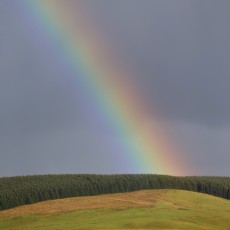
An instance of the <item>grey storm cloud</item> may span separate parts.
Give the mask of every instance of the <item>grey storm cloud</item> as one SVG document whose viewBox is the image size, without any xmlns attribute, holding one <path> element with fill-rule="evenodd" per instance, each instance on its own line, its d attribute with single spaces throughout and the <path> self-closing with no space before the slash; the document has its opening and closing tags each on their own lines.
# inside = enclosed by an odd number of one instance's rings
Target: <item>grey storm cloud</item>
<svg viewBox="0 0 230 230">
<path fill-rule="evenodd" d="M 230 37 L 230 28 L 228 23 L 230 19 L 230 1 L 199 1 L 167 0 L 123 1 L 119 0 L 117 1 L 96 1 L 92 8 L 98 11 L 95 17 L 100 17 L 101 23 L 106 29 L 112 44 L 120 50 L 117 52 L 123 62 L 130 68 L 134 69 L 139 80 L 145 96 L 161 111 L 160 115 L 169 119 L 175 119 L 203 123 L 210 125 L 222 125 L 229 124 L 230 114 L 230 108 L 228 100 L 230 93 L 229 88 L 230 80 L 229 76 L 230 70 L 230 47 L 229 43 Z"/>
<path fill-rule="evenodd" d="M 229 43 L 230 39 L 230 2 L 226 0 L 202 0 L 198 1 L 190 0 L 118 0 L 114 1 L 100 0 L 82 0 L 90 19 L 95 21 L 108 41 L 114 55 L 124 67 L 135 73 L 131 77 L 139 83 L 139 93 L 158 117 L 159 121 L 167 124 L 173 136 L 183 147 L 186 157 L 194 167 L 194 174 L 213 175 L 230 175 L 229 167 L 226 162 L 230 162 L 229 150 L 230 124 L 229 88 L 230 82 L 230 47 Z M 103 132 L 95 133 L 100 124 L 94 124 L 87 115 L 81 100 L 81 95 L 76 93 L 78 89 L 66 80 L 66 75 L 70 74 L 65 67 L 58 68 L 56 60 L 49 60 L 49 49 L 47 44 L 46 50 L 39 49 L 42 41 L 36 41 L 36 29 L 30 37 L 26 22 L 20 19 L 13 1 L 0 0 L 0 158 L 0 176 L 9 175 L 46 173 L 121 173 L 130 171 L 120 171 L 116 167 L 116 158 L 123 158 L 115 153 L 108 155 L 108 151 L 116 145 L 116 140 Z M 92 155 L 96 151 L 97 155 Z"/>
</svg>

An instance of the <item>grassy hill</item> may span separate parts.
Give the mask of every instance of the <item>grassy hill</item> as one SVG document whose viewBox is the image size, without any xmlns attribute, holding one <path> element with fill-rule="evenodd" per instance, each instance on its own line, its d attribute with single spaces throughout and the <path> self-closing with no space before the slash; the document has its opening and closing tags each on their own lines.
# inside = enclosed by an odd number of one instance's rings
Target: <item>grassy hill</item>
<svg viewBox="0 0 230 230">
<path fill-rule="evenodd" d="M 230 199 L 230 177 L 179 177 L 163 175 L 145 174 L 132 174 L 102 175 L 84 174 L 86 175 L 78 174 L 68 174 L 64 175 L 42 175 L 30 176 L 10 177 L 0 178 L 0 210 L 4 210 L 28 204 L 31 204 L 42 201 L 73 197 L 98 195 L 101 194 L 107 194 L 129 192 L 140 190 L 155 189 L 172 189 L 185 190 L 204 193 L 221 197 L 226 199 Z"/>
<path fill-rule="evenodd" d="M 194 230 L 198 229 L 221 230 L 225 230 L 230 229 L 230 201 L 209 195 L 194 192 L 178 190 L 144 190 L 133 192 L 81 197 L 62 199 L 42 202 L 30 205 L 18 207 L 0 212 L 0 230 L 26 230 L 30 229 L 43 230 L 59 230 L 63 229 L 67 230 L 80 229 L 174 229 L 190 229 Z"/>
</svg>

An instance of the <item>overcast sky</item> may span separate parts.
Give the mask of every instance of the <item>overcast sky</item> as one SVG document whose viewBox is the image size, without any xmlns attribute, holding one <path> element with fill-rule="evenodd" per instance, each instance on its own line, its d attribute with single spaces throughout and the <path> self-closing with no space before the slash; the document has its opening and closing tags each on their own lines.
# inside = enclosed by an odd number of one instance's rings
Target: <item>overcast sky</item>
<svg viewBox="0 0 230 230">
<path fill-rule="evenodd" d="M 134 80 L 138 82 L 139 93 L 147 102 L 154 112 L 157 107 L 157 118 L 153 117 L 152 121 L 166 124 L 176 143 L 181 147 L 195 175 L 221 175 L 230 176 L 230 105 L 229 101 L 230 95 L 230 0 L 124 0 L 84 0 L 85 7 L 90 18 L 96 22 L 124 67 L 135 72 Z M 69 69 L 56 67 L 57 60 L 49 60 L 46 45 L 41 50 L 41 45 L 36 39 L 36 30 L 30 35 L 28 23 L 20 15 L 13 1 L 0 0 L 0 176 L 53 173 L 118 173 L 133 172 L 125 168 L 126 163 L 119 162 L 111 147 L 117 143 L 113 138 L 105 133 L 96 132 L 96 126 L 85 113 L 80 100 L 75 94 L 76 88 L 65 79 Z M 115 161 L 120 163 L 118 168 Z"/>
</svg>

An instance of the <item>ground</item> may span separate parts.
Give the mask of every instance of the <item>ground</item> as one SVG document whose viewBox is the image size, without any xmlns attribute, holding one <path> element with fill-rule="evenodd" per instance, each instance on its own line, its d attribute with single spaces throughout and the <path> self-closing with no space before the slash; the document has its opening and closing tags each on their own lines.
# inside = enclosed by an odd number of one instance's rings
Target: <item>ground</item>
<svg viewBox="0 0 230 230">
<path fill-rule="evenodd" d="M 55 230 L 94 229 L 179 229 L 194 230 L 198 229 L 217 230 L 230 230 L 230 201 L 212 196 L 204 194 L 193 192 L 178 190 L 146 190 L 127 193 L 112 194 L 87 197 L 70 198 L 41 202 L 36 204 L 23 206 L 0 212 L 0 229 L 3 230 Z"/>
</svg>

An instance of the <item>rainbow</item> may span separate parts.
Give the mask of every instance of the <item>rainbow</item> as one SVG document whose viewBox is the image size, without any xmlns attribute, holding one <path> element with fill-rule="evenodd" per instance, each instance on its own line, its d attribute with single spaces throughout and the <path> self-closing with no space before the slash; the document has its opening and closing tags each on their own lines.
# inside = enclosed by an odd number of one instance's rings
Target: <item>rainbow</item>
<svg viewBox="0 0 230 230">
<path fill-rule="evenodd" d="M 122 151 L 124 158 L 128 159 L 127 167 L 133 167 L 137 173 L 154 173 L 176 175 L 185 175 L 187 170 L 187 166 L 180 151 L 175 148 L 168 137 L 160 134 L 163 127 L 156 126 L 151 128 L 147 127 L 145 121 L 149 118 L 150 114 L 148 106 L 141 97 L 136 86 L 135 82 L 129 80 L 130 74 L 125 71 L 118 62 L 99 27 L 86 17 L 87 14 L 82 1 L 44 0 L 24 0 L 20 2 L 21 9 L 25 8 L 30 21 L 35 21 L 43 28 L 43 32 L 47 34 L 57 45 L 59 55 L 63 56 L 67 65 L 71 70 L 76 79 L 76 84 L 80 84 L 82 88 L 96 107 L 101 117 L 108 123 L 111 132 L 115 132 L 119 140 L 118 151 Z"/>
</svg>

